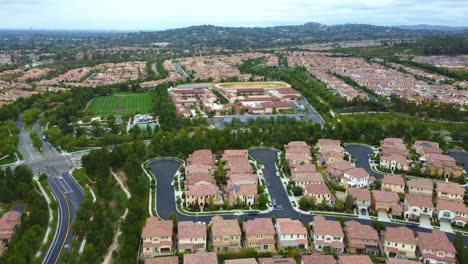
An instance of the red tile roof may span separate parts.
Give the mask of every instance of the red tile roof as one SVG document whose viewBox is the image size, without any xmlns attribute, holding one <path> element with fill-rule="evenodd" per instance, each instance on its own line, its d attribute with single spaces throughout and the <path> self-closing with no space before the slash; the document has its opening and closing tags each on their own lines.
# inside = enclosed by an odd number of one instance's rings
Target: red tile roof
<svg viewBox="0 0 468 264">
<path fill-rule="evenodd" d="M 319 236 L 330 235 L 336 237 L 344 237 L 344 235 L 340 222 L 331 220 L 327 220 L 322 216 L 314 216 L 314 222 L 313 227 L 314 235 L 321 235 Z"/>
<path fill-rule="evenodd" d="M 369 256 L 365 255 L 339 255 L 338 258 L 340 264 L 373 264 L 373 263 Z"/>
<path fill-rule="evenodd" d="M 171 237 L 173 233 L 173 221 L 169 220 L 160 221 L 157 217 L 148 217 L 142 232 L 142 238 L 162 237 L 163 236 Z"/>
<path fill-rule="evenodd" d="M 273 235 L 276 233 L 271 219 L 269 218 L 254 218 L 256 219 L 246 221 L 243 225 L 243 229 L 246 235 Z"/>
<path fill-rule="evenodd" d="M 398 175 L 384 175 L 384 178 L 383 178 L 381 183 L 383 184 L 387 184 L 398 185 L 405 186 L 405 181 L 403 177 Z"/>
<path fill-rule="evenodd" d="M 206 238 L 207 234 L 207 229 L 205 224 L 201 223 L 197 223 L 190 221 L 182 221 L 178 223 L 178 238 L 180 239 L 201 238 Z"/>
<path fill-rule="evenodd" d="M 409 206 L 416 206 L 422 208 L 434 208 L 433 202 L 432 201 L 432 197 L 427 195 L 419 194 L 415 194 L 411 193 L 406 195 L 406 200 Z"/>
<path fill-rule="evenodd" d="M 406 227 L 387 227 L 385 231 L 382 236 L 386 242 L 387 241 L 416 245 L 416 239 L 412 230 Z"/>
<path fill-rule="evenodd" d="M 439 230 L 432 230 L 432 232 L 417 232 L 418 236 L 418 245 L 420 249 L 429 249 L 433 250 L 438 251 L 440 250 L 445 252 L 456 253 L 456 249 L 450 241 L 445 233 Z"/>
<path fill-rule="evenodd" d="M 198 252 L 194 254 L 184 254 L 183 259 L 183 263 L 186 264 L 216 264 L 218 263 L 217 258 L 217 256 L 215 252 Z"/>
<path fill-rule="evenodd" d="M 176 256 L 168 256 L 170 257 L 165 257 L 149 258 L 145 258 L 144 263 L 145 264 L 178 264 L 178 257 Z"/>
<path fill-rule="evenodd" d="M 333 256 L 329 255 L 313 254 L 311 255 L 302 255 L 301 257 L 304 264 L 336 264 L 336 261 Z"/>
</svg>

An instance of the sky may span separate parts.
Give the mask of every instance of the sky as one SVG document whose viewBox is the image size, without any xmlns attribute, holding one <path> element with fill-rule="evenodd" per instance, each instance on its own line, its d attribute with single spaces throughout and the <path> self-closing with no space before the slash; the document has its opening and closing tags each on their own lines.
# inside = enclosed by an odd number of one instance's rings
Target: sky
<svg viewBox="0 0 468 264">
<path fill-rule="evenodd" d="M 0 0 L 0 29 L 77 29 L 100 30 L 159 30 L 189 26 L 209 24 L 223 26 L 255 26 L 296 25 L 308 22 L 316 22 L 328 25 L 350 23 L 370 24 L 391 26 L 396 25 L 408 25 L 423 24 L 457 26 L 468 26 L 468 0 L 312 0 L 156 0 L 4 0 Z"/>
</svg>

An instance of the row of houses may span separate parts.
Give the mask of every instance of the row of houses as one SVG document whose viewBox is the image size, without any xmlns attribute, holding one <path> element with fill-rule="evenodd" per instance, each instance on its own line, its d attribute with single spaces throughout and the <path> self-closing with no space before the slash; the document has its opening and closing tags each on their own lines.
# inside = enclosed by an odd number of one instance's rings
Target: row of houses
<svg viewBox="0 0 468 264">
<path fill-rule="evenodd" d="M 366 255 L 339 255 L 336 260 L 335 257 L 331 255 L 318 254 L 302 255 L 300 257 L 300 263 L 303 264 L 371 264 L 373 263 L 370 257 Z M 295 259 L 287 257 L 270 257 L 266 258 L 257 258 L 259 259 L 252 258 L 230 259 L 224 260 L 224 264 L 298 264 Z M 218 264 L 217 254 L 214 252 L 199 252 L 194 254 L 183 254 L 183 264 Z M 179 258 L 176 256 L 167 256 L 169 257 L 164 257 L 145 259 L 145 264 L 179 264 Z M 415 264 L 421 262 L 390 258 L 386 262 L 386 264 Z"/>
<path fill-rule="evenodd" d="M 229 205 L 233 205 L 240 203 L 243 205 L 251 206 L 255 204 L 257 197 L 258 176 L 253 173 L 251 162 L 248 157 L 248 150 L 225 150 L 222 155 L 220 160 L 223 164 L 224 171 L 222 172 L 227 176 L 226 184 L 217 185 L 214 178 L 214 172 L 219 169 L 216 164 L 216 158 L 210 149 L 204 149 L 198 150 L 188 156 L 185 172 L 186 178 L 184 182 L 185 205 L 188 207 L 196 205 L 201 208 L 210 202 L 216 205 L 222 205 L 224 200 L 228 201 Z"/>
<path fill-rule="evenodd" d="M 177 224 L 177 234 L 174 230 L 174 222 L 169 220 L 163 221 L 155 217 L 148 218 L 142 233 L 141 256 L 145 258 L 151 258 L 163 255 L 169 255 L 178 252 L 203 252 L 207 251 L 220 252 L 237 252 L 245 248 L 251 248 L 259 252 L 270 252 L 275 253 L 284 248 L 298 248 L 308 251 L 311 244 L 315 252 L 322 252 L 327 249 L 332 249 L 339 254 L 347 253 L 360 254 L 375 254 L 384 253 L 387 257 L 414 259 L 418 259 L 426 263 L 456 263 L 455 257 L 456 251 L 444 232 L 436 230 L 429 232 L 414 232 L 406 227 L 388 227 L 380 234 L 371 227 L 352 220 L 344 223 L 344 228 L 338 221 L 326 219 L 322 216 L 315 216 L 309 233 L 307 229 L 300 221 L 287 218 L 280 218 L 273 221 L 269 218 L 259 218 L 248 220 L 240 225 L 237 219 L 224 219 L 219 216 L 214 216 L 209 224 L 184 221 Z M 209 240 L 212 248 L 206 248 Z"/>
</svg>

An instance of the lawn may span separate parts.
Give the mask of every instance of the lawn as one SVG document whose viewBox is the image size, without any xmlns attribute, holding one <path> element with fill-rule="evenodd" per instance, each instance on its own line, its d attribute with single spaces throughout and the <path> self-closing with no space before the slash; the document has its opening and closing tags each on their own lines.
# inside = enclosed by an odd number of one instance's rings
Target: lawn
<svg viewBox="0 0 468 264">
<path fill-rule="evenodd" d="M 153 105 L 151 95 L 148 93 L 123 93 L 107 96 L 103 96 L 95 97 L 85 111 L 91 112 L 99 116 L 104 116 L 112 114 L 114 115 L 133 114 L 139 113 L 144 114 L 151 113 Z"/>
</svg>

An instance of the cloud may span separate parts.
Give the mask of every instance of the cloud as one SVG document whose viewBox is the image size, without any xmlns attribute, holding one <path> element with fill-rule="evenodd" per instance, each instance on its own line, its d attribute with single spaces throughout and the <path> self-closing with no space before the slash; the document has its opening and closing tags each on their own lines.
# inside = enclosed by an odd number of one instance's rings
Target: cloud
<svg viewBox="0 0 468 264">
<path fill-rule="evenodd" d="M 28 28 L 73 29 L 133 29 L 138 30 L 161 29 L 203 24 L 211 24 L 229 26 L 260 26 L 294 24 L 301 24 L 307 22 L 316 22 L 328 24 L 357 23 L 364 23 L 382 25 L 421 24 L 442 24 L 456 26 L 468 26 L 468 19 L 466 15 L 468 8 L 468 1 L 464 0 L 362 0 L 241 0 L 232 1 L 212 0 L 180 0 L 176 1 L 158 0 L 134 0 L 130 1 L 114 0 L 0 0 L 0 27 L 7 28 Z"/>
</svg>

